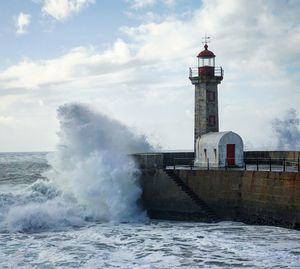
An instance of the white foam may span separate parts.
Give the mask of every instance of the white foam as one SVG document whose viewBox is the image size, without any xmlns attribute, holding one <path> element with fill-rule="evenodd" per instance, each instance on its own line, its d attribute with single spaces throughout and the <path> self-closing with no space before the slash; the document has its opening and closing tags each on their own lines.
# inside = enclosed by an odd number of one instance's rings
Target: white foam
<svg viewBox="0 0 300 269">
<path fill-rule="evenodd" d="M 60 122 L 59 143 L 57 151 L 48 159 L 52 169 L 44 174 L 50 181 L 40 181 L 27 188 L 22 195 L 22 203 L 17 202 L 1 213 L 4 218 L 2 223 L 7 229 L 15 231 L 36 231 L 72 225 L 81 225 L 85 221 L 110 221 L 114 222 L 137 221 L 146 219 L 146 214 L 137 204 L 141 194 L 141 189 L 138 185 L 139 172 L 134 162 L 128 154 L 138 152 L 148 151 L 152 148 L 143 136 L 137 136 L 121 123 L 91 109 L 87 106 L 79 104 L 68 104 L 58 108 L 58 118 Z"/>
</svg>

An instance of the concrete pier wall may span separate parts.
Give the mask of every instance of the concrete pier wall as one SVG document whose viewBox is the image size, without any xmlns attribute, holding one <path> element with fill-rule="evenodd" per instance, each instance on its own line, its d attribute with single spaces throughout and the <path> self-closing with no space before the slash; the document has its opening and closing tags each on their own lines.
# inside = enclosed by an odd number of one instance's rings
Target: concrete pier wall
<svg viewBox="0 0 300 269">
<path fill-rule="evenodd" d="M 222 220 L 230 220 L 243 221 L 247 223 L 258 224 L 276 225 L 291 228 L 300 229 L 300 173 L 249 171 L 228 171 L 214 170 L 210 171 L 200 170 L 175 170 L 185 184 L 217 214 Z M 151 216 L 168 219 L 192 219 L 196 218 L 201 220 L 201 215 L 196 215 L 201 211 L 192 199 L 165 173 L 163 169 L 144 169 L 141 178 L 141 184 L 143 191 L 142 200 L 145 207 Z"/>
</svg>

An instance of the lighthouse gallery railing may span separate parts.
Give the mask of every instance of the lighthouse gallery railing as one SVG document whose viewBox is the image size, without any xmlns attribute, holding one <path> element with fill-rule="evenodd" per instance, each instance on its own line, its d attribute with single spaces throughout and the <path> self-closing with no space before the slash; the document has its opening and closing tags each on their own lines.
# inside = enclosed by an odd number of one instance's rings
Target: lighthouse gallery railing
<svg viewBox="0 0 300 269">
<path fill-rule="evenodd" d="M 189 75 L 190 79 L 192 77 L 198 77 L 199 75 L 199 68 L 197 67 L 192 67 L 190 68 L 189 69 Z M 224 71 L 222 67 L 214 67 L 214 76 L 217 77 L 223 77 L 224 75 Z"/>
</svg>

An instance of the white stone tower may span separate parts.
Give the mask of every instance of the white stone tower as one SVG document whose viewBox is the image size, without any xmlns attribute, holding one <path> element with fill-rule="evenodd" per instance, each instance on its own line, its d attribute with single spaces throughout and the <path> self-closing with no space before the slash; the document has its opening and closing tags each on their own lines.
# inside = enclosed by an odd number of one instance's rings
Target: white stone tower
<svg viewBox="0 0 300 269">
<path fill-rule="evenodd" d="M 197 138 L 204 134 L 211 132 L 219 132 L 218 104 L 218 84 L 220 84 L 223 78 L 223 71 L 222 67 L 215 67 L 215 56 L 213 52 L 208 49 L 207 38 L 205 38 L 204 50 L 199 53 L 197 57 L 198 59 L 198 68 L 190 68 L 189 78 L 194 86 L 195 84 L 195 112 L 194 135 L 194 147 L 195 147 Z"/>
</svg>

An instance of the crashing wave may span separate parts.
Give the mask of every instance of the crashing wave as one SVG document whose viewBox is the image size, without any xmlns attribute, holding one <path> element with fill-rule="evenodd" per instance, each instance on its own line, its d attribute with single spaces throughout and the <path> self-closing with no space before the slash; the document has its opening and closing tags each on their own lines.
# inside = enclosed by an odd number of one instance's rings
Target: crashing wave
<svg viewBox="0 0 300 269">
<path fill-rule="evenodd" d="M 147 219 L 146 214 L 139 206 L 138 201 L 142 191 L 138 184 L 139 172 L 134 162 L 128 154 L 147 151 L 152 149 L 144 136 L 136 135 L 128 128 L 119 122 L 97 112 L 85 105 L 79 104 L 68 104 L 58 108 L 58 118 L 60 123 L 59 142 L 56 152 L 49 157 L 49 164 L 53 167 L 44 174 L 48 180 L 39 180 L 26 189 L 21 196 L 20 202 L 16 202 L 2 210 L 2 225 L 7 229 L 15 231 L 31 232 L 65 227 L 82 225 L 87 221 L 104 221 L 119 222 L 138 221 Z"/>
</svg>

